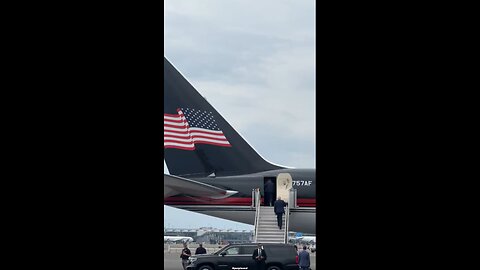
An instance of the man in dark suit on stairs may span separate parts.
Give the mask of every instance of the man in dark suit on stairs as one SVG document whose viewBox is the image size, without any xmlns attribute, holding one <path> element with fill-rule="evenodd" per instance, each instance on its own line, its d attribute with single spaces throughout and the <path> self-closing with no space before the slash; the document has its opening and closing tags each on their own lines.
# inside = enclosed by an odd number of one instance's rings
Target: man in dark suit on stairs
<svg viewBox="0 0 480 270">
<path fill-rule="evenodd" d="M 265 193 L 264 200 L 264 205 L 267 206 L 272 206 L 274 199 L 273 195 L 274 195 L 275 188 L 274 185 L 270 179 L 268 179 L 264 187 L 264 195 Z"/>
<path fill-rule="evenodd" d="M 288 205 L 285 201 L 282 200 L 280 196 L 279 196 L 277 200 L 274 203 L 274 211 L 277 216 L 277 220 L 278 226 L 281 231 L 282 228 L 282 217 L 285 212 L 285 211 L 284 207 Z"/>
</svg>

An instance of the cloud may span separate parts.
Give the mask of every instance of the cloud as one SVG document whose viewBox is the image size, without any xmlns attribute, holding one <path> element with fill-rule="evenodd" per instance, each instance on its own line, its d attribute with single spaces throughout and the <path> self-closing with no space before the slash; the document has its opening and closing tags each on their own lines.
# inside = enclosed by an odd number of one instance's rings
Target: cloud
<svg viewBox="0 0 480 270">
<path fill-rule="evenodd" d="M 314 167 L 315 108 L 314 94 L 315 88 L 314 1 L 179 1 L 165 3 L 165 55 L 212 105 L 266 158 L 275 163 L 300 167 Z"/>
<path fill-rule="evenodd" d="M 164 226 L 168 228 L 186 228 L 197 229 L 201 227 L 211 227 L 221 229 L 253 230 L 253 226 L 251 225 L 213 217 L 202 214 L 184 210 L 180 209 L 173 208 L 168 206 L 164 206 L 164 220 L 165 218 Z M 188 222 L 185 222 L 186 218 L 188 219 Z"/>
</svg>

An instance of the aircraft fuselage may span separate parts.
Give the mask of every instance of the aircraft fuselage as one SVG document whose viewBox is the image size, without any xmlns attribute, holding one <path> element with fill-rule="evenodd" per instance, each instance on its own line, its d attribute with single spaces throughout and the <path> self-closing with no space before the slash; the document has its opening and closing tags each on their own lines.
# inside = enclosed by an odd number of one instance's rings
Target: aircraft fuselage
<svg viewBox="0 0 480 270">
<path fill-rule="evenodd" d="M 292 177 L 292 188 L 297 189 L 297 205 L 300 207 L 315 207 L 315 185 L 316 181 L 315 176 L 315 169 L 281 169 L 276 170 L 240 175 L 216 177 L 190 178 L 190 179 L 225 189 L 230 190 L 238 191 L 238 193 L 223 199 L 214 199 L 179 195 L 171 197 L 165 199 L 165 204 L 168 205 L 220 205 L 231 206 L 235 205 L 250 206 L 252 203 L 252 189 L 259 188 L 263 199 L 264 193 L 264 183 L 266 178 L 274 178 L 281 173 L 289 173 Z"/>
<path fill-rule="evenodd" d="M 275 178 L 281 173 L 289 173 L 292 177 L 292 188 L 297 189 L 297 205 L 300 207 L 290 210 L 290 225 L 289 229 L 293 231 L 300 231 L 306 233 L 315 233 L 315 218 L 316 210 L 315 187 L 316 182 L 315 175 L 315 169 L 281 169 L 234 176 L 191 178 L 191 179 L 228 190 L 238 191 L 238 193 L 222 199 L 215 199 L 204 197 L 197 197 L 185 195 L 178 195 L 170 197 L 164 199 L 164 204 L 174 207 L 186 210 L 253 225 L 255 214 L 255 208 L 252 208 L 252 189 L 259 188 L 264 199 L 264 183 L 267 178 Z"/>
</svg>

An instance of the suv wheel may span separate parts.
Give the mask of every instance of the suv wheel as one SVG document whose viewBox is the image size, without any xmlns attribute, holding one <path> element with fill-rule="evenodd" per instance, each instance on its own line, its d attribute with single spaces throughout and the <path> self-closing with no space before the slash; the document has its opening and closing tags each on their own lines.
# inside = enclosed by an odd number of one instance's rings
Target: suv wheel
<svg viewBox="0 0 480 270">
<path fill-rule="evenodd" d="M 270 268 L 269 266 L 267 270 L 281 270 L 281 268 L 277 266 L 270 266 Z"/>
<path fill-rule="evenodd" d="M 198 268 L 200 270 L 212 270 L 214 269 L 210 266 L 206 265 L 203 265 Z"/>
</svg>

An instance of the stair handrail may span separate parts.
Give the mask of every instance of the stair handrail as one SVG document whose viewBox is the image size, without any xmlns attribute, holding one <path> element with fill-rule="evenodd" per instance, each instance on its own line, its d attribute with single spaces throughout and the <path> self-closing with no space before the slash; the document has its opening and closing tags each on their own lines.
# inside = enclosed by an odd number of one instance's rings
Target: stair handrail
<svg viewBox="0 0 480 270">
<path fill-rule="evenodd" d="M 296 208 L 298 207 L 297 200 L 297 189 L 292 189 L 294 198 L 292 208 Z"/>
<path fill-rule="evenodd" d="M 255 193 L 255 189 L 252 189 L 252 203 L 251 208 L 254 208 L 255 206 L 255 202 L 256 198 Z"/>
<path fill-rule="evenodd" d="M 290 206 L 287 206 L 285 212 L 285 226 L 284 243 L 286 244 L 288 243 L 288 239 L 289 223 L 289 212 L 290 212 L 289 210 Z"/>
<path fill-rule="evenodd" d="M 254 189 L 255 203 L 255 211 L 254 230 L 254 241 L 256 244 L 258 235 L 259 220 L 260 200 L 260 192 L 259 188 L 255 188 L 257 189 Z"/>
<path fill-rule="evenodd" d="M 289 190 L 289 202 L 287 208 L 286 206 L 285 219 L 285 228 L 284 243 L 287 244 L 288 242 L 289 223 L 289 220 L 290 208 L 296 208 L 296 189 L 293 189 L 293 188 Z M 293 199 L 292 197 L 293 195 Z M 292 204 L 293 202 L 293 206 Z"/>
</svg>

